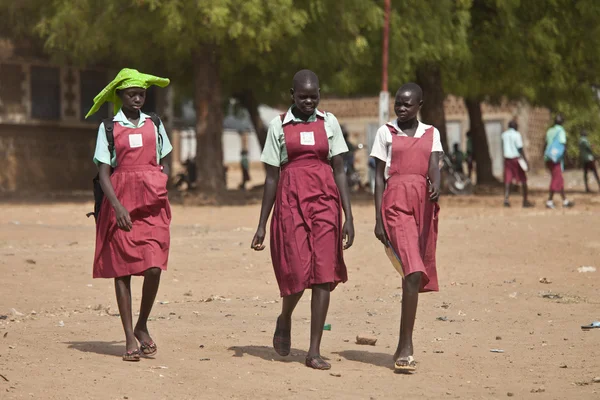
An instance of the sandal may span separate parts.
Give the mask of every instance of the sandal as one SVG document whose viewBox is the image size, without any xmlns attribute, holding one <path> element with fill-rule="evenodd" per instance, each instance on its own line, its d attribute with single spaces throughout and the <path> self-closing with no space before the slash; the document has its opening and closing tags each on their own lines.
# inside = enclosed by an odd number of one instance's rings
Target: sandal
<svg viewBox="0 0 600 400">
<path fill-rule="evenodd" d="M 416 371 L 416 362 L 413 356 L 410 356 L 406 357 L 400 357 L 395 363 L 394 367 L 394 371 L 397 373 L 408 373 Z"/>
<path fill-rule="evenodd" d="M 140 349 L 144 356 L 149 357 L 156 355 L 157 351 L 157 346 L 153 341 L 147 342 L 141 341 L 140 344 Z"/>
<path fill-rule="evenodd" d="M 273 338 L 273 346 L 276 352 L 281 356 L 289 356 L 291 349 L 291 330 L 284 330 L 279 328 L 279 323 L 280 317 L 277 318 L 276 329 Z"/>
<path fill-rule="evenodd" d="M 322 359 L 321 356 L 314 356 L 310 357 L 306 357 L 305 364 L 308 367 L 318 370 L 327 370 L 331 369 L 331 365 Z"/>
<path fill-rule="evenodd" d="M 128 352 L 124 353 L 122 357 L 123 361 L 132 362 L 139 362 L 141 358 L 140 355 L 140 351 L 141 350 L 137 349 L 132 351 L 126 351 Z"/>
</svg>

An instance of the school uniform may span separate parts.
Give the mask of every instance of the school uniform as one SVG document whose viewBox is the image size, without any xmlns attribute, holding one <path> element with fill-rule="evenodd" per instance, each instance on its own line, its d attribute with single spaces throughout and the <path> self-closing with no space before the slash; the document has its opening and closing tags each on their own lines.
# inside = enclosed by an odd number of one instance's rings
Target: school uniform
<svg viewBox="0 0 600 400">
<path fill-rule="evenodd" d="M 404 276 L 417 272 L 422 272 L 421 292 L 439 291 L 436 266 L 436 249 L 438 226 L 439 205 L 429 201 L 428 180 L 429 159 L 431 152 L 443 152 L 439 131 L 432 126 L 420 122 L 414 137 L 408 137 L 398 126 L 396 121 L 391 121 L 378 129 L 370 156 L 386 162 L 385 172 L 386 186 L 382 202 L 382 216 L 384 227 L 391 245 L 401 260 Z"/>
<path fill-rule="evenodd" d="M 156 267 L 166 271 L 169 254 L 171 211 L 167 193 L 167 176 L 159 165 L 160 160 L 172 151 L 172 147 L 163 125 L 158 130 L 149 116 L 141 112 L 137 126 L 131 123 L 120 109 L 113 119 L 114 152 L 110 155 L 104 124 L 100 125 L 94 159 L 95 164 L 107 164 L 113 166 L 113 172 L 110 178 L 117 198 L 128 211 L 133 225 L 129 232 L 119 229 L 116 220 L 116 213 L 106 196 L 102 202 L 96 228 L 96 245 L 93 270 L 93 278 L 112 278 L 133 275 L 140 275 L 149 268 Z"/>
<path fill-rule="evenodd" d="M 501 134 L 501 138 L 503 147 L 504 165 L 504 183 L 510 183 L 514 182 L 521 183 L 527 183 L 527 177 L 525 172 L 519 163 L 519 160 L 521 156 L 519 150 L 523 148 L 523 143 L 521 134 L 516 130 L 511 128 Z"/>
<path fill-rule="evenodd" d="M 562 158 L 556 162 L 545 156 L 546 165 L 551 174 L 550 191 L 555 192 L 559 192 L 564 189 L 563 166 L 564 161 Z M 548 150 L 556 138 L 558 138 L 558 142 L 566 146 L 567 140 L 565 129 L 560 125 L 556 124 L 547 131 L 546 138 L 546 151 Z"/>
<path fill-rule="evenodd" d="M 314 114 L 305 122 L 293 116 L 293 105 L 286 113 L 273 119 L 269 126 L 266 143 L 261 158 L 261 162 L 280 168 L 280 176 L 271 223 L 270 245 L 272 261 L 281 296 L 286 296 L 300 292 L 316 284 L 330 283 L 332 291 L 338 283 L 347 281 L 347 272 L 342 249 L 342 210 L 340 196 L 329 160 L 333 157 L 348 151 L 339 123 L 333 114 L 315 110 Z"/>
</svg>

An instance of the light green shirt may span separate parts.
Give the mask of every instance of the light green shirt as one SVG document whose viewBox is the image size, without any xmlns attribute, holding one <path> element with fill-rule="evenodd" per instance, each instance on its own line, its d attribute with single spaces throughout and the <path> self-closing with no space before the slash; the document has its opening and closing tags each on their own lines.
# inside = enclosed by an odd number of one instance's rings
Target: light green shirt
<svg viewBox="0 0 600 400">
<path fill-rule="evenodd" d="M 559 140 L 559 143 L 564 144 L 566 145 L 567 141 L 566 132 L 562 126 L 557 124 L 556 124 L 547 131 L 546 138 L 546 151 L 547 151 L 549 147 L 555 139 L 556 135 L 560 135 L 558 136 Z M 548 160 L 547 156 L 544 160 Z"/>
<path fill-rule="evenodd" d="M 102 122 L 99 128 L 95 152 L 93 160 L 96 165 L 102 164 L 100 163 L 111 165 L 113 168 L 117 166 L 116 159 L 116 151 L 109 155 L 108 144 L 104 125 Z M 157 163 L 172 151 L 172 146 L 169 140 L 163 122 L 160 125 L 160 133 L 154 125 L 155 135 L 156 134 Z M 121 109 L 119 112 L 114 116 L 113 121 L 127 128 L 138 128 L 142 126 L 146 123 L 154 124 L 151 119 L 150 116 L 140 111 L 140 118 L 137 126 L 130 122 Z M 159 150 L 158 137 L 159 133 L 162 137 L 162 148 Z"/>
<path fill-rule="evenodd" d="M 261 157 L 261 162 L 277 167 L 279 167 L 288 162 L 288 156 L 285 141 L 283 126 L 292 122 L 304 122 L 296 117 L 292 114 L 293 105 L 287 112 L 282 123 L 280 115 L 273 119 L 269 125 L 266 141 Z M 315 122 L 318 116 L 323 117 L 329 145 L 329 158 L 330 158 L 348 151 L 341 128 L 337 119 L 332 113 L 324 113 L 315 109 L 315 113 L 309 118 L 307 122 Z"/>
</svg>

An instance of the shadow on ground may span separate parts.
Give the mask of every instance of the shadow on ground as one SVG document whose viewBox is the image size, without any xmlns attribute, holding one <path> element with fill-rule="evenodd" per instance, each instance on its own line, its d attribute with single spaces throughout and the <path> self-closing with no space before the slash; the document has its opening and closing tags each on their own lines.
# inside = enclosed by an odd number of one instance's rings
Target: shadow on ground
<svg viewBox="0 0 600 400">
<path fill-rule="evenodd" d="M 81 342 L 66 342 L 63 344 L 67 344 L 69 349 L 74 349 L 82 352 L 89 353 L 94 353 L 102 355 L 106 355 L 110 356 L 121 357 L 125 351 L 125 341 L 112 341 L 108 342 L 98 341 L 83 341 Z"/>
</svg>

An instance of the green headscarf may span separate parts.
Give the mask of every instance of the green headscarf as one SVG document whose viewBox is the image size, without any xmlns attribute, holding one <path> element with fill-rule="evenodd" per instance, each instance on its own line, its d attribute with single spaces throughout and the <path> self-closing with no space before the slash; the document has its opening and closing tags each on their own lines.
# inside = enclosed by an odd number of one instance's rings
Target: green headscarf
<svg viewBox="0 0 600 400">
<path fill-rule="evenodd" d="M 94 99 L 94 104 L 86 116 L 86 118 L 98 111 L 102 104 L 108 101 L 114 103 L 114 113 L 116 114 L 122 106 L 122 102 L 117 94 L 117 90 L 121 90 L 134 87 L 139 87 L 145 89 L 153 85 L 161 87 L 169 86 L 170 80 L 168 79 L 142 73 L 134 69 L 124 68 L 118 74 Z"/>
</svg>

